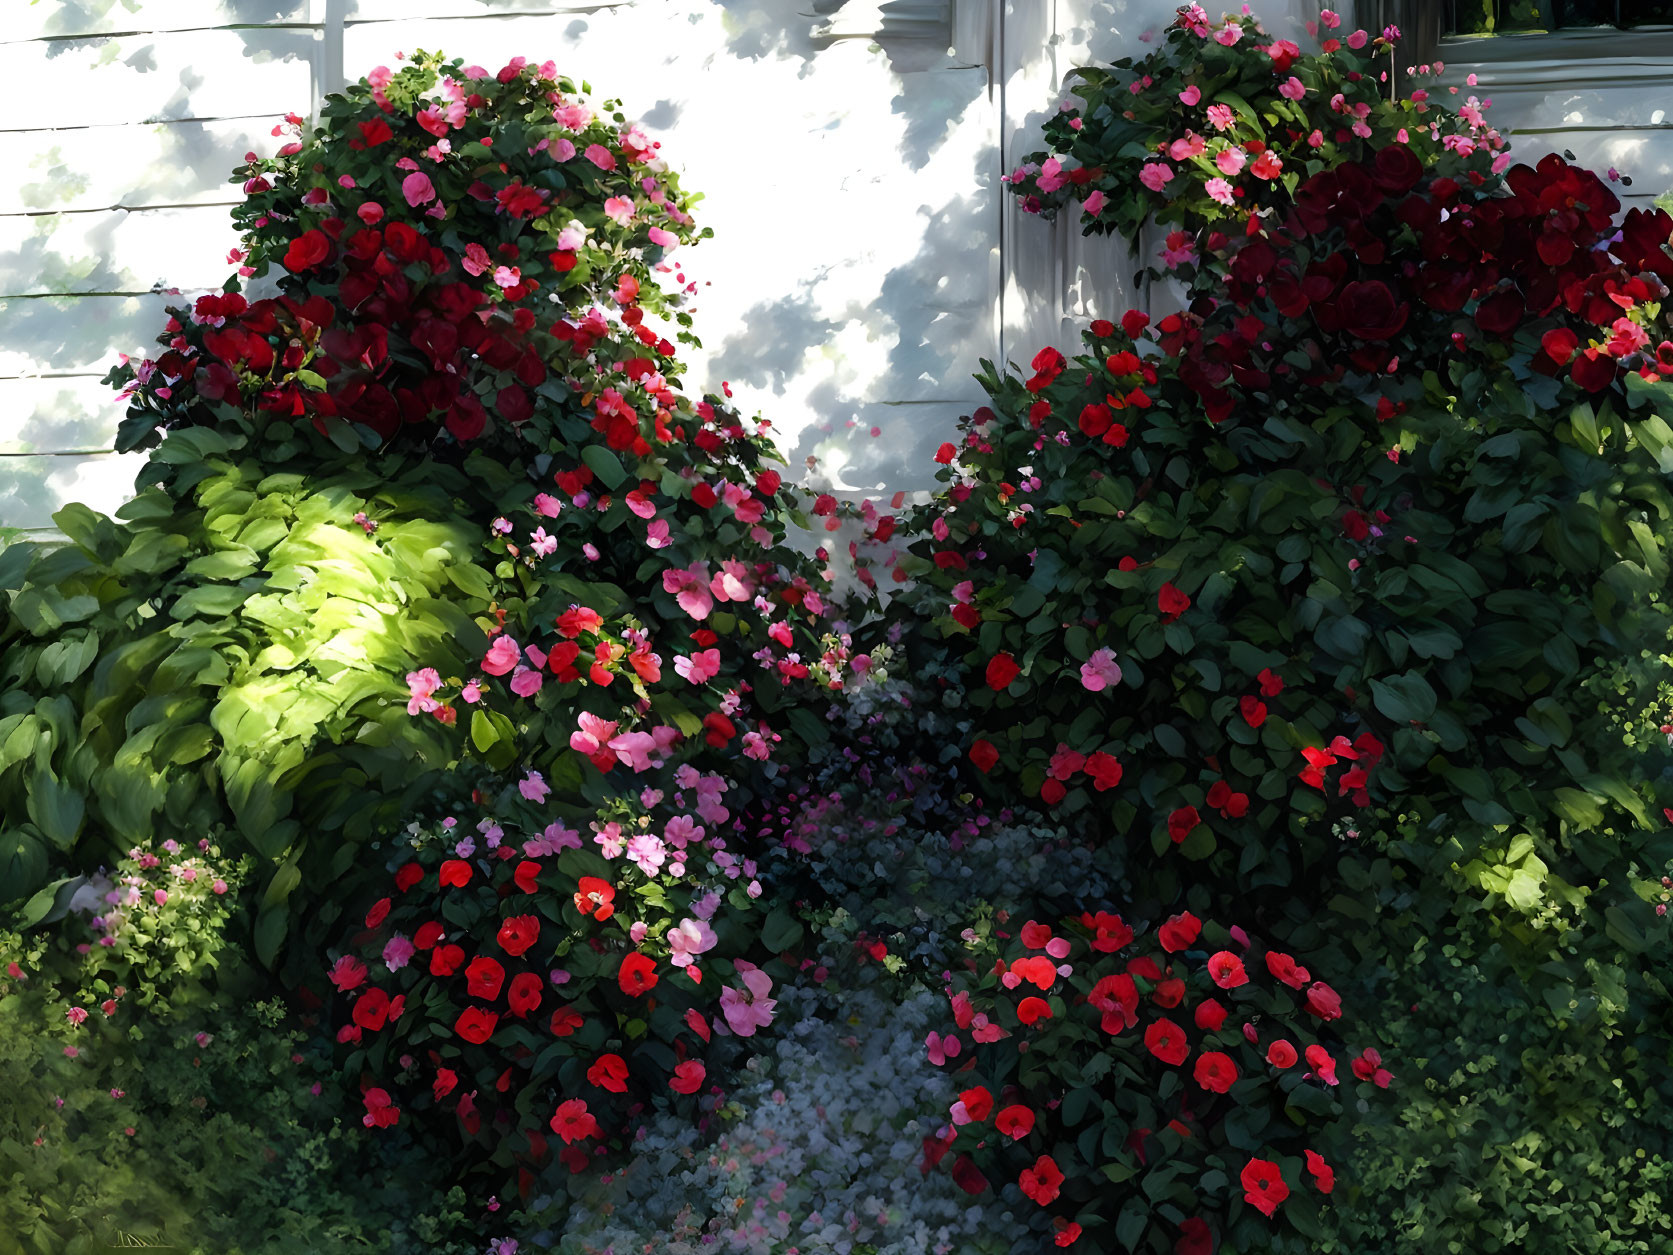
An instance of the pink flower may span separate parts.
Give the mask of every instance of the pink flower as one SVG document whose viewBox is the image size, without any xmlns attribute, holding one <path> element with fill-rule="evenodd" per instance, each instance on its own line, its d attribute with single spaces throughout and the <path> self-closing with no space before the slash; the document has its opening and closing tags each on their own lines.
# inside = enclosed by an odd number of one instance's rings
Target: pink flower
<svg viewBox="0 0 1673 1255">
<path fill-rule="evenodd" d="M 553 518 L 557 517 L 562 508 L 561 502 L 547 493 L 537 493 L 532 504 L 536 512 L 544 517 Z"/>
<path fill-rule="evenodd" d="M 433 201 L 437 195 L 429 176 L 421 171 L 415 171 L 404 178 L 402 184 L 402 192 L 409 205 L 415 207 Z"/>
<path fill-rule="evenodd" d="M 1062 169 L 1061 160 L 1054 156 L 1048 158 L 1042 165 L 1037 181 L 1039 191 L 1047 193 L 1058 190 L 1070 181 Z"/>
<path fill-rule="evenodd" d="M 1367 33 L 1363 30 L 1357 30 L 1348 36 L 1347 41 L 1348 46 L 1355 50 L 1363 48 L 1368 41 L 1369 37 Z"/>
<path fill-rule="evenodd" d="M 494 282 L 503 289 L 515 287 L 520 283 L 520 269 L 516 267 L 502 266 L 496 267 L 493 276 Z"/>
<path fill-rule="evenodd" d="M 1224 131 L 1230 128 L 1235 122 L 1235 113 L 1230 107 L 1220 104 L 1208 106 L 1207 113 L 1208 122 L 1218 131 Z"/>
<path fill-rule="evenodd" d="M 1306 94 L 1305 85 L 1296 76 L 1291 76 L 1287 81 L 1278 87 L 1279 94 L 1292 101 L 1300 101 Z"/>
<path fill-rule="evenodd" d="M 1223 205 L 1229 206 L 1233 205 L 1235 200 L 1231 184 L 1222 178 L 1214 178 L 1207 181 L 1204 186 L 1205 192 L 1214 200 Z"/>
<path fill-rule="evenodd" d="M 530 769 L 525 776 L 519 783 L 519 792 L 525 799 L 538 804 L 543 803 L 551 791 L 551 787 L 545 782 L 541 773 Z"/>
<path fill-rule="evenodd" d="M 1106 197 L 1102 191 L 1096 189 L 1083 201 L 1083 212 L 1090 217 L 1097 217 L 1106 203 Z"/>
<path fill-rule="evenodd" d="M 1216 166 L 1225 176 L 1234 177 L 1242 171 L 1247 161 L 1247 156 L 1241 148 L 1231 147 L 1221 150 L 1214 158 Z"/>
<path fill-rule="evenodd" d="M 635 213 L 635 205 L 631 197 L 609 197 L 604 204 L 604 210 L 607 216 L 619 225 L 625 227 L 631 222 Z"/>
<path fill-rule="evenodd" d="M 618 760 L 631 771 L 638 772 L 649 769 L 651 765 L 649 754 L 657 749 L 655 737 L 643 732 L 630 732 L 611 738 L 607 743 L 607 747 L 616 754 Z"/>
<path fill-rule="evenodd" d="M 700 621 L 706 618 L 713 607 L 713 598 L 709 590 L 709 577 L 706 563 L 697 562 L 687 569 L 673 569 L 664 572 L 662 578 L 665 592 L 674 596 L 681 609 L 691 617 Z"/>
<path fill-rule="evenodd" d="M 1201 98 L 1201 93 L 1199 88 L 1194 84 L 1178 94 L 1179 100 L 1188 107 L 1193 107 L 1198 104 Z"/>
<path fill-rule="evenodd" d="M 1186 136 L 1172 142 L 1169 148 L 1169 156 L 1176 161 L 1184 161 L 1196 156 L 1206 149 L 1206 141 L 1194 132 L 1187 132 Z"/>
<path fill-rule="evenodd" d="M 1339 27 L 1342 19 L 1337 13 L 1328 9 L 1326 9 L 1320 12 L 1320 21 L 1325 28 L 1330 29 L 1335 29 Z"/>
<path fill-rule="evenodd" d="M 1239 41 L 1243 33 L 1241 26 L 1235 22 L 1227 22 L 1225 26 L 1214 33 L 1214 40 L 1224 46 L 1233 46 Z"/>
<path fill-rule="evenodd" d="M 588 712 L 581 712 L 578 717 L 579 730 L 571 734 L 569 742 L 572 749 L 589 756 L 598 755 L 616 734 L 618 724 L 613 721 L 606 721 Z"/>
<path fill-rule="evenodd" d="M 721 659 L 719 649 L 711 648 L 702 651 L 698 651 L 689 657 L 683 656 L 675 656 L 675 672 L 693 684 L 701 684 L 714 677 L 720 669 Z"/>
<path fill-rule="evenodd" d="M 1081 681 L 1086 691 L 1099 692 L 1120 682 L 1122 675 L 1121 669 L 1115 660 L 1115 655 L 1112 649 L 1105 647 L 1096 651 L 1080 668 Z"/>
<path fill-rule="evenodd" d="M 771 1024 L 776 1000 L 766 997 L 772 986 L 771 978 L 754 965 L 743 960 L 734 960 L 734 964 L 747 989 L 747 994 L 730 987 L 722 987 L 720 994 L 723 1014 L 732 1032 L 741 1037 L 753 1036 L 758 1028 L 765 1028 Z"/>
<path fill-rule="evenodd" d="M 516 641 L 503 633 L 495 637 L 482 663 L 482 669 L 490 675 L 503 675 L 512 670 L 521 660 L 521 650 Z"/>
<path fill-rule="evenodd" d="M 435 668 L 424 668 L 419 671 L 408 673 L 406 679 L 409 686 L 410 699 L 407 708 L 407 714 L 412 715 L 433 712 L 440 704 L 434 700 L 432 695 L 441 685 L 441 678 Z"/>
<path fill-rule="evenodd" d="M 1281 173 L 1283 166 L 1281 158 L 1269 148 L 1260 155 L 1250 167 L 1250 171 L 1257 177 L 1268 180 L 1274 179 Z"/>
<path fill-rule="evenodd" d="M 329 979 L 340 992 L 348 992 L 364 983 L 367 972 L 366 965 L 353 955 L 344 955 L 337 960 L 329 974 Z"/>
<path fill-rule="evenodd" d="M 389 971 L 394 971 L 406 966 L 416 951 L 414 943 L 403 934 L 396 933 L 385 946 L 382 952 L 382 957 Z"/>
<path fill-rule="evenodd" d="M 1140 181 L 1145 187 L 1155 192 L 1160 192 L 1163 188 L 1174 176 L 1174 169 L 1165 162 L 1150 162 L 1143 166 L 1139 175 Z"/>
<path fill-rule="evenodd" d="M 671 961 L 674 966 L 683 968 L 689 966 L 697 956 L 712 948 L 717 942 L 717 936 L 707 922 L 687 917 L 667 934 L 672 953 Z"/>
<path fill-rule="evenodd" d="M 658 519 L 648 523 L 646 545 L 653 550 L 667 547 L 672 543 L 668 520 Z"/>
<path fill-rule="evenodd" d="M 79 1025 L 86 1021 L 88 1017 L 88 1013 L 84 1008 L 78 1007 L 69 1007 L 66 1012 L 66 1018 L 73 1025 Z"/>
<path fill-rule="evenodd" d="M 929 1060 L 936 1066 L 943 1066 L 948 1059 L 955 1058 L 960 1054 L 962 1047 L 957 1035 L 949 1034 L 944 1036 L 932 1030 L 926 1037 Z"/>
<path fill-rule="evenodd" d="M 617 163 L 615 156 L 607 148 L 595 143 L 588 146 L 584 153 L 585 158 L 601 169 L 607 171 L 614 171 Z"/>
</svg>

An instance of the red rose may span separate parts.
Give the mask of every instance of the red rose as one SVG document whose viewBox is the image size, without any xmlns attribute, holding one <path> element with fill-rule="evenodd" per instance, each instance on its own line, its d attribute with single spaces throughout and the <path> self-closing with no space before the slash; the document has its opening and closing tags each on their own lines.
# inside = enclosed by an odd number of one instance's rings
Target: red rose
<svg viewBox="0 0 1673 1255">
<path fill-rule="evenodd" d="M 1096 790 L 1102 792 L 1119 785 L 1123 775 L 1123 768 L 1120 762 L 1112 755 L 1099 751 L 1088 756 L 1083 767 L 1092 780 Z"/>
<path fill-rule="evenodd" d="M 1168 919 L 1158 929 L 1158 939 L 1163 948 L 1170 953 L 1181 951 L 1195 941 L 1200 934 L 1201 926 L 1200 920 L 1189 912 L 1183 912 Z"/>
<path fill-rule="evenodd" d="M 977 608 L 967 603 L 955 603 L 951 610 L 951 617 L 959 624 L 968 630 L 974 630 L 981 623 L 981 614 Z"/>
<path fill-rule="evenodd" d="M 723 748 L 736 736 L 736 729 L 731 720 L 718 711 L 710 711 L 703 719 L 706 743 L 712 747 Z"/>
<path fill-rule="evenodd" d="M 986 682 L 992 690 L 1001 691 L 1007 688 L 1020 673 L 1020 668 L 1009 652 L 1001 652 L 989 661 L 986 668 Z"/>
<path fill-rule="evenodd" d="M 1224 1094 L 1238 1078 L 1237 1069 L 1232 1059 L 1222 1052 L 1212 1051 L 1199 1054 L 1194 1067 L 1194 1079 L 1199 1086 L 1212 1092 Z"/>
<path fill-rule="evenodd" d="M 642 995 L 655 986 L 659 979 L 655 972 L 655 961 L 649 956 L 639 952 L 632 952 L 625 956 L 618 973 L 618 982 L 624 993 L 634 996 Z"/>
<path fill-rule="evenodd" d="M 1134 309 L 1128 311 L 1121 316 L 1120 322 L 1123 332 L 1128 338 L 1137 340 L 1149 324 L 1149 315 L 1142 311 Z"/>
<path fill-rule="evenodd" d="M 1174 810 L 1169 816 L 1167 825 L 1170 839 L 1176 844 L 1183 842 L 1186 838 L 1201 822 L 1199 814 L 1194 806 L 1187 806 Z"/>
<path fill-rule="evenodd" d="M 1372 182 L 1388 196 L 1399 196 L 1407 192 L 1422 178 L 1424 171 L 1423 162 L 1404 144 L 1395 143 L 1380 148 L 1375 152 L 1370 173 Z"/>
<path fill-rule="evenodd" d="M 291 241 L 281 262 L 291 273 L 300 273 L 317 267 L 329 257 L 331 250 L 331 241 L 325 233 L 318 229 L 310 229 Z"/>
<path fill-rule="evenodd" d="M 431 956 L 430 967 L 431 974 L 438 977 L 452 976 L 457 973 L 464 960 L 464 950 L 458 945 L 449 944 L 437 947 Z"/>
<path fill-rule="evenodd" d="M 534 915 L 523 915 L 509 918 L 502 923 L 497 936 L 498 943 L 505 952 L 513 957 L 520 957 L 538 941 L 540 930 L 540 920 Z"/>
<path fill-rule="evenodd" d="M 1612 383 L 1616 372 L 1616 361 L 1605 352 L 1595 347 L 1588 347 L 1573 358 L 1570 367 L 1571 376 L 1576 384 L 1590 393 L 1602 392 Z"/>
<path fill-rule="evenodd" d="M 491 1001 L 497 999 L 501 990 L 505 975 L 503 966 L 496 960 L 487 956 L 479 956 L 471 960 L 465 971 L 468 993 L 472 996 Z"/>
<path fill-rule="evenodd" d="M 1541 348 L 1553 365 L 1558 367 L 1567 364 L 1579 347 L 1579 341 L 1575 333 L 1567 328 L 1554 328 L 1544 333 L 1541 340 Z"/>
<path fill-rule="evenodd" d="M 1184 1031 L 1170 1020 L 1163 1018 L 1151 1024 L 1145 1031 L 1145 1044 L 1152 1054 L 1164 1063 L 1174 1066 L 1182 1064 L 1188 1056 L 1189 1050 Z"/>
<path fill-rule="evenodd" d="M 512 978 L 507 993 L 508 1004 L 512 1014 L 520 1018 L 525 1018 L 540 1005 L 543 986 L 541 977 L 536 973 L 522 972 Z"/>
<path fill-rule="evenodd" d="M 999 756 L 997 748 L 990 742 L 984 739 L 978 739 L 972 745 L 968 753 L 970 759 L 977 769 L 985 774 L 991 771 L 997 763 Z"/>
<path fill-rule="evenodd" d="M 1067 791 L 1063 783 L 1055 779 L 1047 779 L 1042 784 L 1040 790 L 1040 797 L 1047 805 L 1055 805 L 1062 801 Z"/>
<path fill-rule="evenodd" d="M 1104 339 L 1113 337 L 1115 330 L 1115 325 L 1107 320 L 1094 320 L 1090 326 L 1090 330 L 1094 337 Z"/>
<path fill-rule="evenodd" d="M 1079 428 L 1082 433 L 1093 438 L 1101 436 L 1109 429 L 1111 422 L 1111 411 L 1107 405 L 1090 404 L 1082 408 L 1079 418 Z"/>
<path fill-rule="evenodd" d="M 455 1030 L 458 1036 L 475 1044 L 484 1044 L 490 1039 L 497 1025 L 499 1014 L 472 1006 L 462 1011 L 456 1021 Z"/>
<path fill-rule="evenodd" d="M 1166 582 L 1158 593 L 1158 603 L 1164 624 L 1176 621 L 1192 603 L 1190 597 L 1170 582 Z"/>
</svg>

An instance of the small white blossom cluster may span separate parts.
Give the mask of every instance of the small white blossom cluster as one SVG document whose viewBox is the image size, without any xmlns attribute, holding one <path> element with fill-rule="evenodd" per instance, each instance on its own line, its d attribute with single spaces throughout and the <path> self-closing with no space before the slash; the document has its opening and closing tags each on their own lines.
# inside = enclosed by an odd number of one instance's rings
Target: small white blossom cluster
<svg viewBox="0 0 1673 1255">
<path fill-rule="evenodd" d="M 944 1164 L 926 1176 L 920 1171 L 923 1140 L 937 1132 L 956 1090 L 952 1077 L 929 1064 L 923 1039 L 945 1016 L 945 999 L 922 990 L 895 1006 L 875 986 L 840 992 L 796 987 L 785 991 L 783 1029 L 771 1053 L 752 1058 L 722 1113 L 728 1125 L 713 1145 L 704 1145 L 689 1122 L 661 1114 L 642 1128 L 635 1156 L 625 1169 L 579 1187 L 556 1249 L 564 1255 L 699 1255 L 715 1251 L 762 1255 L 1003 1255 L 1038 1239 L 1017 1211 L 991 1193 L 974 1199 L 955 1186 Z"/>
</svg>

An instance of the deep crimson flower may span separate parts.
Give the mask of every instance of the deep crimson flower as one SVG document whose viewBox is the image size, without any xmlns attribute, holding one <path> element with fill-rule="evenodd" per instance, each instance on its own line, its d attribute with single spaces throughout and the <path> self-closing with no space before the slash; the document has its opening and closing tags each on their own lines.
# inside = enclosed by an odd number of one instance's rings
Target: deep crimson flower
<svg viewBox="0 0 1673 1255">
<path fill-rule="evenodd" d="M 1201 930 L 1201 921 L 1188 911 L 1179 913 L 1165 921 L 1158 929 L 1158 939 L 1164 950 L 1173 953 L 1183 950 L 1197 939 Z"/>
<path fill-rule="evenodd" d="M 1194 1021 L 1199 1028 L 1209 1032 L 1219 1031 L 1228 1015 L 1228 1009 L 1214 998 L 1206 998 L 1195 1008 Z"/>
<path fill-rule="evenodd" d="M 471 960 L 465 971 L 468 992 L 471 996 L 490 1001 L 498 999 L 505 976 L 504 968 L 497 960 L 487 956 L 479 956 Z"/>
<path fill-rule="evenodd" d="M 1181 1065 L 1189 1055 L 1189 1049 L 1184 1031 L 1169 1019 L 1161 1018 L 1149 1025 L 1145 1032 L 1145 1044 L 1152 1054 L 1161 1061 L 1173 1066 Z"/>
<path fill-rule="evenodd" d="M 450 859 L 442 863 L 439 872 L 439 879 L 441 887 L 463 887 L 468 884 L 472 876 L 472 868 L 469 862 L 461 859 Z"/>
<path fill-rule="evenodd" d="M 1019 674 L 1021 669 L 1007 650 L 998 654 L 989 661 L 986 668 L 986 682 L 992 690 L 1001 691 L 1008 687 Z"/>
<path fill-rule="evenodd" d="M 1212 1232 L 1207 1222 L 1199 1217 L 1191 1217 L 1180 1223 L 1180 1236 L 1174 1247 L 1174 1255 L 1214 1255 L 1214 1246 Z"/>
<path fill-rule="evenodd" d="M 659 978 L 655 972 L 655 960 L 648 955 L 635 951 L 625 956 L 618 973 L 618 982 L 624 992 L 632 996 L 640 996 L 652 989 L 658 982 Z"/>
<path fill-rule="evenodd" d="M 952 1176 L 956 1184 L 968 1194 L 977 1195 L 988 1189 L 989 1183 L 967 1154 L 961 1154 L 956 1157 L 952 1171 Z"/>
<path fill-rule="evenodd" d="M 512 1014 L 519 1018 L 525 1018 L 539 1007 L 542 995 L 543 983 L 540 975 L 530 972 L 521 972 L 512 978 L 507 991 L 508 1005 Z"/>
<path fill-rule="evenodd" d="M 1575 355 L 1570 364 L 1570 374 L 1577 385 L 1592 393 L 1603 391 L 1612 383 L 1617 369 L 1615 360 L 1602 350 L 1595 347 L 1588 347 Z"/>
<path fill-rule="evenodd" d="M 1001 1109 L 995 1118 L 995 1127 L 999 1133 L 1014 1140 L 1019 1140 L 1029 1134 L 1035 1124 L 1035 1115 L 1029 1107 L 1019 1104 L 1014 1104 Z"/>
<path fill-rule="evenodd" d="M 432 975 L 440 977 L 451 976 L 457 973 L 465 958 L 463 949 L 458 944 L 439 945 L 432 954 L 430 962 L 430 971 Z"/>
<path fill-rule="evenodd" d="M 1482 299 L 1475 312 L 1474 318 L 1479 328 L 1489 336 L 1501 337 L 1508 336 L 1520 323 L 1526 312 L 1526 305 L 1520 293 L 1513 288 L 1499 290 Z"/>
<path fill-rule="evenodd" d="M 1362 340 L 1382 342 L 1399 333 L 1405 325 L 1409 314 L 1409 304 L 1397 300 L 1394 292 L 1383 282 L 1376 280 L 1361 280 L 1345 284 L 1337 294 L 1334 311 L 1336 320 L 1341 330 Z"/>
<path fill-rule="evenodd" d="M 1241 714 L 1246 723 L 1253 728 L 1258 728 L 1265 722 L 1268 712 L 1266 704 L 1250 694 L 1240 698 L 1239 708 Z"/>
<path fill-rule="evenodd" d="M 719 711 L 710 711 L 703 719 L 705 730 L 705 742 L 713 748 L 724 748 L 736 734 L 736 729 L 732 721 Z"/>
<path fill-rule="evenodd" d="M 540 922 L 538 917 L 531 915 L 509 917 L 502 924 L 497 935 L 497 940 L 502 949 L 511 957 L 520 957 L 538 942 L 540 931 Z"/>
<path fill-rule="evenodd" d="M 1170 814 L 1167 824 L 1169 837 L 1176 844 L 1183 842 L 1186 838 L 1201 822 L 1200 815 L 1194 806 L 1186 806 L 1177 809 Z"/>
<path fill-rule="evenodd" d="M 421 924 L 415 932 L 413 938 L 414 947 L 418 950 L 428 950 L 439 942 L 445 934 L 444 926 L 438 921 L 431 920 Z"/>
<path fill-rule="evenodd" d="M 1391 197 L 1403 195 L 1416 185 L 1424 173 L 1423 162 L 1404 144 L 1397 143 L 1383 146 L 1375 151 L 1369 173 L 1372 181 L 1380 191 Z"/>
<path fill-rule="evenodd" d="M 1354 1075 L 1361 1080 L 1371 1081 L 1381 1088 L 1387 1088 L 1392 1080 L 1392 1074 L 1381 1066 L 1381 1053 L 1370 1047 L 1362 1052 L 1361 1056 L 1353 1060 L 1351 1065 Z"/>
<path fill-rule="evenodd" d="M 687 1060 L 677 1064 L 669 1083 L 670 1088 L 676 1092 L 687 1095 L 693 1094 L 701 1087 L 706 1075 L 706 1071 L 702 1063 L 694 1060 Z"/>
<path fill-rule="evenodd" d="M 1092 779 L 1095 790 L 1102 792 L 1119 785 L 1123 775 L 1123 766 L 1113 755 L 1098 751 L 1088 756 L 1084 765 L 1085 772 Z"/>
<path fill-rule="evenodd" d="M 589 1113 L 584 1099 L 568 1099 L 558 1106 L 548 1126 L 567 1144 L 599 1135 L 600 1131 L 594 1116 Z"/>
<path fill-rule="evenodd" d="M 367 1127 L 390 1127 L 398 1122 L 399 1110 L 391 1102 L 389 1094 L 381 1088 L 370 1088 L 363 1094 L 363 1102 L 367 1112 L 363 1119 L 363 1125 Z"/>
<path fill-rule="evenodd" d="M 484 1044 L 491 1038 L 499 1018 L 498 1014 L 472 1005 L 464 1009 L 456 1020 L 455 1029 L 458 1036 L 475 1044 Z"/>
<path fill-rule="evenodd" d="M 372 985 L 359 995 L 352 1008 L 352 1017 L 355 1024 L 367 1031 L 377 1031 L 384 1027 L 390 1008 L 390 997 L 380 988 Z"/>
<path fill-rule="evenodd" d="M 591 1084 L 611 1092 L 626 1093 L 628 1072 L 627 1063 L 616 1053 L 604 1053 L 588 1068 L 587 1079 Z"/>
<path fill-rule="evenodd" d="M 409 863 L 402 866 L 396 873 L 395 882 L 398 890 L 405 893 L 415 886 L 423 879 L 424 873 L 423 869 L 418 863 Z"/>
<path fill-rule="evenodd" d="M 1041 1206 L 1049 1205 L 1058 1196 L 1065 1177 L 1051 1156 L 1042 1154 L 1031 1168 L 1023 1170 L 1019 1177 L 1019 1183 L 1024 1194 Z"/>
<path fill-rule="evenodd" d="M 1257 678 L 1262 696 L 1267 697 L 1275 697 L 1283 691 L 1284 685 L 1282 678 L 1268 668 L 1262 670 Z"/>
<path fill-rule="evenodd" d="M 1223 949 L 1211 956 L 1208 962 L 1208 970 L 1211 978 L 1220 988 L 1229 990 L 1248 983 L 1248 977 L 1244 965 L 1239 957 Z"/>
<path fill-rule="evenodd" d="M 1192 603 L 1190 597 L 1170 582 L 1164 583 L 1158 595 L 1158 603 L 1164 624 L 1176 621 Z"/>
<path fill-rule="evenodd" d="M 1238 1078 L 1238 1071 L 1232 1059 L 1222 1052 L 1212 1051 L 1199 1054 L 1194 1067 L 1194 1079 L 1198 1085 L 1213 1092 L 1224 1094 Z"/>
<path fill-rule="evenodd" d="M 987 775 L 997 763 L 999 755 L 996 747 L 990 742 L 984 739 L 978 739 L 972 745 L 968 753 L 971 762 L 982 772 Z"/>
<path fill-rule="evenodd" d="M 291 240 L 281 263 L 292 273 L 299 273 L 316 268 L 330 256 L 332 245 L 329 237 L 322 231 L 316 227 Z"/>
<path fill-rule="evenodd" d="M 1289 1188 L 1284 1182 L 1278 1164 L 1269 1161 L 1252 1158 L 1241 1172 L 1241 1183 L 1245 1192 L 1245 1201 L 1255 1207 L 1268 1217 L 1273 1216 L 1279 1206 L 1290 1194 Z"/>
<path fill-rule="evenodd" d="M 555 1036 L 564 1037 L 570 1036 L 582 1027 L 585 1021 L 581 1014 L 570 1007 L 562 1007 L 553 1012 L 548 1030 Z"/>
</svg>

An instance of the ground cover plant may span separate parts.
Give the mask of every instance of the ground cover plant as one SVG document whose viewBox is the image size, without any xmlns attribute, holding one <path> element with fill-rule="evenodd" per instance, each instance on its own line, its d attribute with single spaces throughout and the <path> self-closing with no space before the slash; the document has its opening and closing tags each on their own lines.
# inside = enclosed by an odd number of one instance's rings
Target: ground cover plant
<svg viewBox="0 0 1673 1255">
<path fill-rule="evenodd" d="M 785 482 L 767 423 L 685 390 L 677 346 L 693 338 L 679 253 L 704 235 L 657 142 L 548 62 L 484 69 L 426 53 L 375 71 L 239 169 L 240 273 L 172 314 L 155 353 L 112 370 L 130 405 L 118 445 L 150 456 L 116 521 L 73 506 L 58 516 L 68 544 L 0 550 L 1 1049 L 26 1082 L 0 1104 L 1 1226 L 26 1251 L 92 1250 L 124 1223 L 191 1249 L 942 1251 L 1128 1250 L 1177 1255 L 1408 1249 L 1651 1252 L 1671 1240 L 1667 905 L 1673 897 L 1673 687 L 1664 592 L 1673 527 L 1673 337 L 1664 318 L 1673 216 L 1621 206 L 1607 180 L 1558 156 L 1520 164 L 1473 96 L 1389 88 L 1399 37 L 1315 24 L 1316 51 L 1188 5 L 1145 59 L 1086 69 L 1009 186 L 1025 210 L 1133 239 L 1149 220 L 1169 228 L 1149 278 L 1180 293 L 1181 312 L 1095 320 L 1075 354 L 1044 346 L 1027 369 L 983 364 L 987 401 L 938 452 L 943 488 L 921 509 L 848 508 Z M 851 515 L 857 595 L 836 595 L 830 558 Z"/>
</svg>

